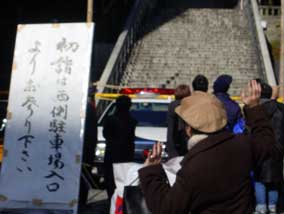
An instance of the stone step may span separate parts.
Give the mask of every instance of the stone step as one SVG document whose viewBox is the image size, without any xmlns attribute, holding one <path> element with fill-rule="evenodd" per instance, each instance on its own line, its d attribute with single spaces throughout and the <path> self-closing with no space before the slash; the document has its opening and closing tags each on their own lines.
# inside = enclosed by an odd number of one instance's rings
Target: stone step
<svg viewBox="0 0 284 214">
<path fill-rule="evenodd" d="M 137 44 L 132 53 L 129 61 L 121 84 L 144 87 L 163 85 L 167 87 L 175 87 L 181 83 L 185 83 L 189 84 L 196 75 L 201 73 L 207 76 L 210 82 L 211 86 L 214 79 L 219 75 L 223 73 L 227 73 L 232 75 L 234 79 L 230 92 L 238 94 L 240 90 L 249 80 L 260 76 L 257 64 L 257 57 L 251 30 L 246 17 L 244 13 L 238 9 L 188 9 L 181 13 L 181 8 L 175 8 L 165 9 L 156 8 L 157 12 L 152 17 L 148 18 L 148 22 L 144 26 L 147 32 Z"/>
</svg>

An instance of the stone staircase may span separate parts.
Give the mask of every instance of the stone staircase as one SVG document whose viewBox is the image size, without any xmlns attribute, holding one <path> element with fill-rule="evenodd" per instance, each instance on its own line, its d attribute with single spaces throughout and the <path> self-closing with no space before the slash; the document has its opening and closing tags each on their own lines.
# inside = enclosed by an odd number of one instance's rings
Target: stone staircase
<svg viewBox="0 0 284 214">
<path fill-rule="evenodd" d="M 172 8 L 160 8 L 155 11 L 154 15 L 148 18 L 145 25 L 145 31 L 133 50 L 120 85 L 132 87 L 159 87 L 174 88 L 180 83 L 190 84 L 197 74 L 204 74 L 209 80 L 211 90 L 213 82 L 219 74 L 229 74 L 233 76 L 233 82 L 230 91 L 231 95 L 239 95 L 241 88 L 251 79 L 261 77 L 257 63 L 257 54 L 253 42 L 253 36 L 246 15 L 239 8 L 231 9 L 214 9 Z"/>
</svg>

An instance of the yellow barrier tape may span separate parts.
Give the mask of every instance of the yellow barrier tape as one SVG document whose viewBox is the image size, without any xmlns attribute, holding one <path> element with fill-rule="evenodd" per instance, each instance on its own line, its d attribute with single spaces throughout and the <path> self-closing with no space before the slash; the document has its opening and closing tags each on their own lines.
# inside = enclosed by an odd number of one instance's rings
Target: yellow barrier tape
<svg viewBox="0 0 284 214">
<path fill-rule="evenodd" d="M 230 98 L 236 101 L 241 101 L 241 97 L 237 96 L 233 96 Z"/>
<path fill-rule="evenodd" d="M 284 103 L 284 98 L 282 97 L 280 98 L 278 98 L 277 101 L 281 103 Z"/>
<path fill-rule="evenodd" d="M 95 98 L 98 99 L 106 99 L 111 100 L 115 99 L 120 96 L 125 94 L 121 94 L 117 93 L 118 94 L 112 93 L 97 93 L 96 95 L 95 93 Z M 126 95 L 129 96 L 131 98 L 143 98 L 141 99 L 146 98 L 147 100 L 147 98 L 164 99 L 175 99 L 175 96 L 173 95 L 159 95 L 155 96 L 155 94 L 153 97 L 149 96 L 150 97 L 145 96 L 145 97 L 138 95 L 132 94 L 134 95 Z M 235 96 L 231 97 L 231 98 L 236 101 L 240 101 L 241 99 L 240 97 Z"/>
<path fill-rule="evenodd" d="M 156 95 L 152 96 L 143 96 L 132 94 L 134 95 L 126 95 L 133 99 L 134 98 L 149 99 L 147 98 L 162 99 L 174 99 L 174 95 L 160 95 L 154 96 Z M 97 93 L 96 95 L 95 93 L 95 98 L 98 99 L 106 99 L 111 100 L 115 99 L 120 96 L 125 94 L 104 93 Z"/>
<path fill-rule="evenodd" d="M 114 93 L 98 93 L 96 94 L 95 95 L 95 99 L 98 99 L 111 101 L 124 94 Z M 134 95 L 128 95 L 129 97 L 133 99 L 134 98 L 139 98 L 144 99 L 142 98 L 148 99 L 146 98 L 163 99 L 175 99 L 175 96 L 173 95 L 159 95 L 151 97 L 149 97 L 145 96 L 145 97 L 138 95 L 132 94 Z M 240 103 L 241 101 L 241 97 L 237 96 L 232 96 L 231 98 L 236 101 Z M 284 98 L 280 98 L 276 100 L 281 103 L 284 103 Z"/>
<path fill-rule="evenodd" d="M 116 93 L 118 94 L 110 93 L 102 93 L 100 94 L 95 94 L 95 97 L 96 99 L 111 100 L 115 99 L 119 96 L 123 94 Z M 119 90 L 123 88 L 130 88 L 132 87 L 123 86 L 113 85 L 100 83 L 100 81 L 96 81 L 98 82 L 92 82 L 93 86 L 97 87 L 97 86 L 101 87 L 105 87 L 110 89 Z M 156 98 L 165 99 L 169 99 L 169 97 L 174 99 L 174 96 L 172 95 L 161 95 Z M 239 102 L 241 102 L 241 97 L 239 96 L 232 96 L 231 98 L 236 101 Z M 282 98 L 278 98 L 277 101 L 281 103 L 284 103 L 284 97 L 280 97 Z M 131 98 L 137 98 L 140 96 L 134 95 L 127 95 Z M 278 88 L 280 87 L 279 85 Z"/>
</svg>

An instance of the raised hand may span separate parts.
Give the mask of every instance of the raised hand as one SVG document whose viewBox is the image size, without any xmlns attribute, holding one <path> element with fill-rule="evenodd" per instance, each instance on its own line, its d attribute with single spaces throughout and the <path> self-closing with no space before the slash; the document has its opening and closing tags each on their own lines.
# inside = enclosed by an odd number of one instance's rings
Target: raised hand
<svg viewBox="0 0 284 214">
<path fill-rule="evenodd" d="M 156 165 L 161 163 L 162 148 L 162 144 L 160 142 L 153 144 L 153 148 L 151 152 L 149 152 L 148 156 L 144 164 L 145 166 Z"/>
<path fill-rule="evenodd" d="M 259 83 L 258 84 L 256 80 L 251 80 L 246 88 L 242 90 L 241 95 L 241 99 L 243 103 L 247 106 L 251 108 L 256 106 L 259 105 L 261 93 L 261 87 Z"/>
</svg>

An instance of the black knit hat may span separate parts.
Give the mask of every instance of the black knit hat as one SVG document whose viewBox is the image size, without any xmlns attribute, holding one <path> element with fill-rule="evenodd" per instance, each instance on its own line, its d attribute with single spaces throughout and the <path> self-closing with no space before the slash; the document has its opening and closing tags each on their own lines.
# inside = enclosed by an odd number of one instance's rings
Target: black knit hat
<svg viewBox="0 0 284 214">
<path fill-rule="evenodd" d="M 194 79 L 192 83 L 193 90 L 196 91 L 202 91 L 207 92 L 208 90 L 208 79 L 203 75 L 199 75 L 201 74 L 197 75 Z"/>
<path fill-rule="evenodd" d="M 232 76 L 228 75 L 224 74 L 226 75 L 220 75 L 215 81 L 213 87 L 215 93 L 222 92 L 226 93 L 227 92 L 229 88 L 231 83 L 232 83 Z"/>
</svg>

